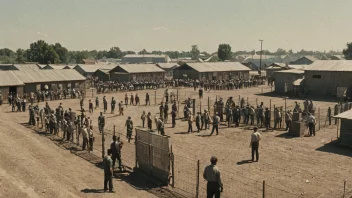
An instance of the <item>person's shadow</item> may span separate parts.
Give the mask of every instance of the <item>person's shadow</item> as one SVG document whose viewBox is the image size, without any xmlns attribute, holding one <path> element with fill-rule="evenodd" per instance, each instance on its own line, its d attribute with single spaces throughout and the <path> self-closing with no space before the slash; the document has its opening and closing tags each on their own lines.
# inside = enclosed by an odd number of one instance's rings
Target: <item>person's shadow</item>
<svg viewBox="0 0 352 198">
<path fill-rule="evenodd" d="M 81 192 L 86 193 L 105 193 L 104 190 L 105 189 L 84 189 L 82 190 L 81 191 Z"/>
<path fill-rule="evenodd" d="M 238 162 L 237 161 L 237 165 L 239 165 L 248 164 L 254 162 L 251 160 L 243 160 Z"/>
</svg>

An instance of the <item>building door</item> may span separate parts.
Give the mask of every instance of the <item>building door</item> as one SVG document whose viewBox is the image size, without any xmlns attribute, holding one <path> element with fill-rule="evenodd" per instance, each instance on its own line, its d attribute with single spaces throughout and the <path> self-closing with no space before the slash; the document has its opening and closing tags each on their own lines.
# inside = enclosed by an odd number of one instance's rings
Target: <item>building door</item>
<svg viewBox="0 0 352 198">
<path fill-rule="evenodd" d="M 9 88 L 9 93 L 16 94 L 17 94 L 17 87 L 16 86 L 12 86 L 10 87 Z"/>
</svg>

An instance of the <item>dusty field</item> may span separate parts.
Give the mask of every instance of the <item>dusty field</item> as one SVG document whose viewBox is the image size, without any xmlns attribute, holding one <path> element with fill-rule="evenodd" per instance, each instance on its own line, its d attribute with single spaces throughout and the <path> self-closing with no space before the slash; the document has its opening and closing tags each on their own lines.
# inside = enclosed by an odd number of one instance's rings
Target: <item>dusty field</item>
<svg viewBox="0 0 352 198">
<path fill-rule="evenodd" d="M 221 126 L 219 136 L 204 137 L 199 135 L 210 135 L 210 130 L 190 134 L 186 133 L 187 129 L 187 123 L 177 119 L 177 127 L 172 129 L 170 124 L 166 124 L 166 134 L 170 136 L 175 156 L 175 186 L 178 190 L 187 191 L 186 197 L 195 192 L 197 161 L 200 160 L 200 171 L 202 175 L 203 168 L 208 165 L 210 156 L 215 155 L 220 159 L 218 165 L 221 169 L 224 182 L 224 190 L 223 197 L 261 197 L 262 180 L 265 180 L 268 197 L 297 197 L 303 195 L 307 197 L 334 197 L 336 191 L 343 192 L 343 180 L 352 178 L 351 170 L 352 158 L 352 151 L 330 145 L 331 140 L 336 139 L 336 126 L 329 126 L 318 131 L 316 137 L 292 138 L 286 135 L 284 130 L 264 132 L 261 128 L 262 138 L 260 146 L 260 160 L 256 163 L 246 163 L 251 157 L 249 145 L 251 131 L 248 127 L 232 128 Z M 101 170 L 54 145 L 47 139 L 31 132 L 31 131 L 18 124 L 28 121 L 28 113 L 1 113 L 1 126 L 5 126 L 4 132 L 0 133 L 0 141 L 3 146 L 0 165 L 1 175 L 6 178 L 1 185 L 3 196 L 9 195 L 16 196 L 24 195 L 31 196 L 41 196 L 45 188 L 45 196 L 82 197 L 100 195 L 80 193 L 81 189 L 91 189 L 102 188 L 103 175 Z M 149 92 L 151 99 L 151 106 L 128 106 L 125 110 L 125 116 L 110 115 L 110 107 L 106 116 L 108 125 L 106 128 L 108 133 L 112 133 L 115 124 L 117 133 L 125 134 L 124 123 L 128 116 L 132 117 L 136 127 L 141 127 L 140 116 L 143 110 L 156 115 L 159 107 L 154 105 L 154 93 L 157 97 L 156 103 L 161 103 L 163 90 L 138 91 L 143 105 L 145 92 Z M 262 87 L 231 91 L 216 91 L 206 92 L 201 102 L 197 101 L 197 110 L 207 108 L 208 96 L 211 104 L 220 96 L 226 98 L 232 95 L 237 103 L 239 94 L 252 104 L 264 102 L 264 106 L 269 107 L 271 102 L 272 106 L 285 106 L 285 99 L 278 97 L 272 97 L 261 95 Z M 115 189 L 127 197 L 154 197 L 142 191 L 137 191 L 123 182 L 115 182 Z M 123 155 L 126 165 L 134 167 L 134 144 L 125 144 Z M 74 110 L 79 110 L 79 100 L 68 100 L 48 102 L 54 108 L 61 102 L 66 110 L 70 107 Z M 326 109 L 334 104 L 333 102 L 315 102 L 316 106 L 321 108 L 321 125 L 325 124 Z M 199 98 L 193 89 L 179 89 L 179 98 L 183 100 L 189 97 Z M 113 96 L 119 101 L 123 100 L 126 92 L 105 94 L 109 102 Z M 100 136 L 96 131 L 95 154 L 100 157 L 101 145 Z M 93 125 L 97 126 L 97 118 L 99 114 L 99 109 L 92 114 L 87 113 L 93 120 Z M 204 197 L 205 182 L 201 178 L 200 183 L 200 197 Z M 286 102 L 287 109 L 293 109 L 294 99 L 289 98 Z M 88 99 L 92 97 L 91 92 L 87 92 L 86 109 L 88 109 Z M 1 110 L 5 112 L 11 109 L 4 105 Z M 263 92 L 270 91 L 269 87 L 263 86 Z M 99 94 L 100 104 L 102 110 L 102 94 Z M 180 103 L 180 117 L 182 117 L 182 107 Z M 126 141 L 123 135 L 122 140 Z"/>
</svg>

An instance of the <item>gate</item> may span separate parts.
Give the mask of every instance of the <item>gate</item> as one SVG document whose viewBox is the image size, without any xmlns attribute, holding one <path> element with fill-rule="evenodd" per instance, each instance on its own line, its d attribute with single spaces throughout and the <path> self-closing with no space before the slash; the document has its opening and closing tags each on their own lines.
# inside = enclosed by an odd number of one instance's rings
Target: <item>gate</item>
<svg viewBox="0 0 352 198">
<path fill-rule="evenodd" d="M 167 185 L 169 180 L 170 168 L 170 159 L 169 138 L 164 136 L 163 136 L 146 131 L 136 129 L 136 164 L 138 168 L 147 174 L 163 182 L 163 184 Z"/>
</svg>

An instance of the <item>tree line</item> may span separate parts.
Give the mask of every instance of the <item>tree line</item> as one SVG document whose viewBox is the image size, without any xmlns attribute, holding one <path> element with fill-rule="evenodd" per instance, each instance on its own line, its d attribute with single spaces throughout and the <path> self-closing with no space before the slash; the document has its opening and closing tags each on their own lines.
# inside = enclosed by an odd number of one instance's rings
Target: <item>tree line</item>
<svg viewBox="0 0 352 198">
<path fill-rule="evenodd" d="M 82 59 L 91 59 L 98 60 L 108 58 L 119 59 L 128 54 L 155 54 L 159 55 L 163 54 L 167 55 L 172 59 L 177 59 L 186 57 L 190 57 L 194 60 L 201 58 L 207 58 L 211 57 L 211 61 L 217 61 L 234 60 L 236 56 L 245 54 L 246 55 L 259 55 L 261 51 L 240 51 L 232 52 L 230 44 L 220 44 L 218 47 L 218 51 L 211 54 L 205 51 L 201 52 L 197 45 L 192 45 L 190 51 L 148 51 L 144 49 L 139 52 L 129 51 L 123 51 L 118 47 L 113 47 L 108 50 L 92 50 L 70 51 L 59 43 L 49 44 L 42 40 L 39 40 L 30 44 L 29 49 L 17 49 L 16 51 L 6 48 L 0 49 L 0 63 L 7 64 L 15 63 L 34 62 L 42 64 L 76 64 L 80 63 Z M 340 54 L 339 52 L 333 51 L 325 52 L 304 50 L 298 51 L 295 53 L 291 50 L 286 51 L 286 50 L 279 48 L 274 53 L 267 50 L 263 50 L 262 54 L 269 55 L 280 56 L 293 54 L 301 56 L 312 55 L 312 56 L 319 55 L 324 55 L 328 56 Z M 347 48 L 342 51 L 346 59 L 352 59 L 352 42 L 347 44 Z"/>
</svg>

